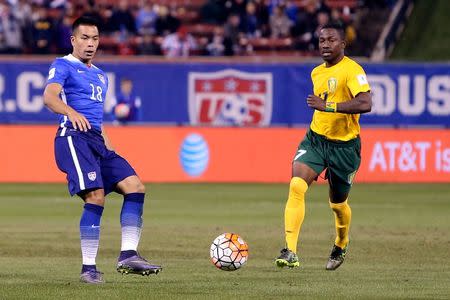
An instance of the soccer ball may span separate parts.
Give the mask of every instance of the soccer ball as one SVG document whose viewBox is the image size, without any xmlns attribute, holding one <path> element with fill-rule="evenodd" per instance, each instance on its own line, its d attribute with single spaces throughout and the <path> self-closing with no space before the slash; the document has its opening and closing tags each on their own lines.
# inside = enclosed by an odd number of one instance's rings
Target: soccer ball
<svg viewBox="0 0 450 300">
<path fill-rule="evenodd" d="M 117 104 L 114 109 L 114 113 L 117 119 L 125 119 L 129 116 L 130 112 L 130 106 L 124 103 L 119 103 L 121 104 Z"/>
<path fill-rule="evenodd" d="M 212 263 L 219 269 L 227 271 L 233 271 L 238 269 L 246 263 L 248 259 L 248 246 L 246 242 L 237 234 L 233 233 L 223 233 L 216 238 L 213 242 L 210 249 L 210 254 Z"/>
</svg>

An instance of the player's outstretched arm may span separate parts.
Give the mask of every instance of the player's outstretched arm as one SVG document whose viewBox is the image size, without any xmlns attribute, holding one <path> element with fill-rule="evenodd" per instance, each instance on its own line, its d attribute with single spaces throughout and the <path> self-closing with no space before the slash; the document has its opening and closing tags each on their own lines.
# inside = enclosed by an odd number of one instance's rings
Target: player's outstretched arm
<svg viewBox="0 0 450 300">
<path fill-rule="evenodd" d="M 61 85 L 57 83 L 51 83 L 46 86 L 44 93 L 44 104 L 52 111 L 59 114 L 66 115 L 69 119 L 75 128 L 85 132 L 89 129 L 91 129 L 91 126 L 88 120 L 82 115 L 66 104 L 60 99 L 59 95 L 62 89 Z"/>
<path fill-rule="evenodd" d="M 361 92 L 354 98 L 344 102 L 336 103 L 332 102 L 328 102 L 319 97 L 315 95 L 308 95 L 307 99 L 307 103 L 309 107 L 313 108 L 320 111 L 326 111 L 343 113 L 352 114 L 366 113 L 371 111 L 372 103 L 372 98 L 370 92 Z"/>
</svg>

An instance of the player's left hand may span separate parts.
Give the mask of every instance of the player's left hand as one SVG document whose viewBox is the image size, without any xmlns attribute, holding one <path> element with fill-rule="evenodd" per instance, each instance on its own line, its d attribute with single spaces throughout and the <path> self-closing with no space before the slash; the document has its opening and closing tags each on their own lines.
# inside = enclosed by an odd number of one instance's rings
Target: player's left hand
<svg viewBox="0 0 450 300">
<path fill-rule="evenodd" d="M 322 99 L 319 97 L 315 95 L 311 95 L 310 93 L 307 98 L 307 103 L 309 107 L 320 111 L 325 111 L 326 106 L 326 102 Z"/>
</svg>

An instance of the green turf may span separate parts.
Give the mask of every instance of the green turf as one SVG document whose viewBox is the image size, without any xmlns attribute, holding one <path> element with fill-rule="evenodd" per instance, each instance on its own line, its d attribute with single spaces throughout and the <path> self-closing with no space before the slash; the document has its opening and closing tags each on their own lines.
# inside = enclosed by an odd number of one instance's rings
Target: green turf
<svg viewBox="0 0 450 300">
<path fill-rule="evenodd" d="M 405 30 L 396 45 L 392 54 L 391 59 L 404 60 L 437 61 L 450 61 L 450 24 L 449 20 L 450 0 L 416 0 L 413 12 L 409 19 Z"/>
<path fill-rule="evenodd" d="M 164 266 L 163 272 L 157 276 L 123 276 L 115 272 L 115 262 L 120 244 L 120 229 L 118 219 L 121 202 L 118 196 L 109 197 L 102 222 L 101 244 L 97 266 L 104 272 L 107 283 L 101 286 L 89 286 L 79 283 L 80 257 L 78 234 L 79 215 L 82 207 L 79 199 L 69 199 L 64 185 L 22 185 L 0 184 L 0 299 L 173 299 L 353 299 L 448 299 L 450 292 L 450 220 L 450 185 L 396 185 L 392 184 L 374 185 L 357 184 L 353 189 L 352 200 L 353 218 L 350 247 L 345 264 L 335 272 L 324 271 L 334 234 L 332 213 L 328 206 L 326 186 L 312 186 L 307 197 L 307 213 L 302 233 L 301 268 L 293 270 L 278 270 L 272 262 L 283 244 L 283 212 L 288 185 L 216 184 L 155 184 L 148 187 L 150 197 L 146 203 L 145 226 L 140 249 L 143 255 Z M 231 231 L 241 234 L 251 247 L 249 263 L 236 272 L 219 271 L 209 262 L 209 245 L 219 233 Z"/>
</svg>

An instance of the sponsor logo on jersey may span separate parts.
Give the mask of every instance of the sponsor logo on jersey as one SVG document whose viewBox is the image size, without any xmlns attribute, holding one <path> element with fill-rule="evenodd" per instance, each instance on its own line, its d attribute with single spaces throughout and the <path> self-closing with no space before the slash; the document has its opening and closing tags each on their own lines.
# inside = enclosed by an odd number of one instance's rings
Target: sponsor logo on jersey
<svg viewBox="0 0 450 300">
<path fill-rule="evenodd" d="M 272 114 L 272 103 L 273 99 L 272 88 L 272 73 L 253 73 L 237 71 L 237 70 L 228 69 L 216 72 L 189 72 L 189 88 L 188 102 L 190 123 L 194 125 L 213 125 L 256 126 L 269 125 Z"/>
</svg>

